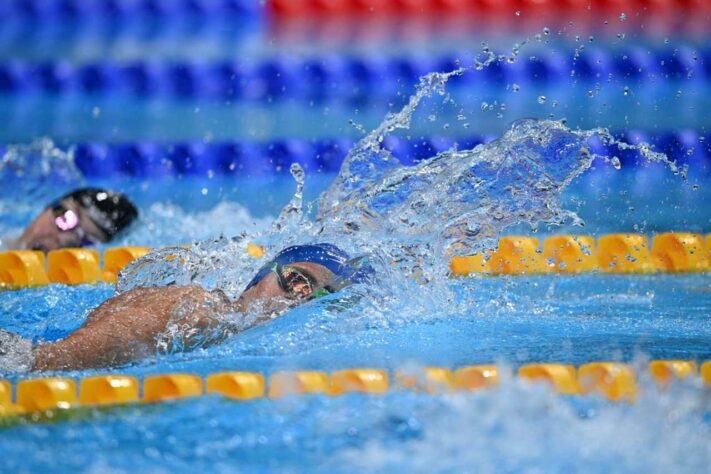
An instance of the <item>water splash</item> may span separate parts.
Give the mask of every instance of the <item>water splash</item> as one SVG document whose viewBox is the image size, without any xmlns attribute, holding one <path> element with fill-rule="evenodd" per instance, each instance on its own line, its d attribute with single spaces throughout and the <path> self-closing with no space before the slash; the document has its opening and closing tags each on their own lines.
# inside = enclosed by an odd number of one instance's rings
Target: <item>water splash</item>
<svg viewBox="0 0 711 474">
<path fill-rule="evenodd" d="M 64 150 L 57 147 L 51 139 L 43 138 L 29 144 L 9 145 L 0 159 L 0 187 L 5 190 L 11 190 L 13 197 L 22 196 L 24 200 L 32 202 L 44 202 L 58 192 L 65 192 L 83 184 L 84 178 L 74 161 L 74 149 Z M 6 210 L 0 207 L 0 212 Z"/>
<path fill-rule="evenodd" d="M 131 227 L 130 232 L 120 234 L 117 239 L 111 242 L 109 246 L 137 245 L 153 247 L 160 247 L 170 243 L 171 245 L 210 240 L 219 235 L 233 236 L 245 231 L 259 232 L 269 228 L 273 221 L 272 217 L 256 218 L 241 203 L 230 201 L 221 201 L 213 208 L 200 212 L 189 212 L 174 204 L 163 202 L 158 202 L 142 208 L 137 223 Z"/>
<path fill-rule="evenodd" d="M 295 194 L 268 231 L 243 233 L 233 238 L 197 243 L 189 249 L 174 250 L 180 258 L 167 260 L 173 250 L 169 250 L 128 267 L 119 283 L 120 292 L 138 286 L 169 282 L 222 288 L 235 297 L 261 263 L 244 255 L 247 242 L 257 241 L 267 246 L 267 258 L 285 246 L 318 240 L 336 242 L 355 255 L 368 254 L 380 266 L 378 274 L 393 276 L 392 264 L 397 263 L 399 273 L 425 281 L 444 280 L 449 256 L 480 251 L 493 247 L 499 235 L 513 225 L 528 224 L 534 231 L 543 223 L 584 225 L 580 218 L 561 204 L 561 196 L 566 187 L 589 167 L 597 155 L 591 152 L 591 140 L 622 150 L 636 150 L 650 161 L 665 162 L 674 173 L 686 173 L 646 144 L 631 145 L 617 140 L 605 129 L 571 130 L 560 121 L 525 119 L 514 122 L 500 138 L 488 144 L 462 150 L 454 148 L 413 166 L 403 166 L 382 144 L 388 135 L 407 132 L 417 111 L 429 99 L 452 103 L 446 89 L 448 80 L 471 71 L 465 66 L 450 72 L 427 74 L 421 78 L 414 94 L 400 112 L 388 114 L 381 124 L 359 141 L 347 156 L 337 177 L 316 202 L 317 214 L 313 220 L 303 208 L 304 171 L 296 164 L 290 168 L 297 184 Z M 474 69 L 484 68 L 496 61 L 504 60 L 486 48 L 483 61 L 475 61 Z M 603 156 L 613 165 L 619 162 L 615 157 Z"/>
<path fill-rule="evenodd" d="M 395 469 L 411 472 L 461 472 L 476 466 L 476 472 L 567 472 L 574 471 L 603 472 L 699 472 L 704 470 L 711 457 L 707 448 L 711 435 L 708 423 L 702 420 L 709 409 L 700 383 L 677 384 L 672 393 L 661 393 L 651 381 L 646 382 L 641 398 L 633 405 L 607 403 L 600 399 L 565 400 L 542 385 L 510 380 L 494 391 L 443 397 L 437 402 L 423 403 L 406 413 L 394 408 L 383 410 L 373 407 L 363 417 L 369 419 L 392 419 L 392 423 L 382 423 L 375 428 L 359 423 L 358 428 L 375 430 L 364 444 L 335 454 L 329 461 L 334 466 L 346 465 L 357 471 L 385 472 Z M 341 413 L 333 413 L 337 420 Z"/>
</svg>

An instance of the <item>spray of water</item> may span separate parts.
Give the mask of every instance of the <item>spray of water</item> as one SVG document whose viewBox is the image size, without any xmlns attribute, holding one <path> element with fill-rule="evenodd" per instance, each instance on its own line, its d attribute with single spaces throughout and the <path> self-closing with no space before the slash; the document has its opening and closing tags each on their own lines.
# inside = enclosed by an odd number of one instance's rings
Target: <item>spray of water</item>
<svg viewBox="0 0 711 474">
<path fill-rule="evenodd" d="M 17 195 L 32 200 L 38 199 L 41 201 L 47 199 L 47 193 L 59 187 L 74 186 L 83 182 L 83 176 L 80 170 L 75 166 L 73 149 L 63 150 L 55 146 L 52 140 L 44 137 L 29 144 L 14 145 L 9 146 L 0 159 L 0 185 L 7 189 L 13 189 Z"/>
</svg>

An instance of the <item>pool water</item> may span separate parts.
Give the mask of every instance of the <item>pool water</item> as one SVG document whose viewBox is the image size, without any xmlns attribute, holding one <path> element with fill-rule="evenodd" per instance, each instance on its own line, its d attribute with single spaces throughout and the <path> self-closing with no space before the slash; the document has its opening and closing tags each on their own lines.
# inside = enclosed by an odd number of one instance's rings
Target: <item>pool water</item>
<svg viewBox="0 0 711 474">
<path fill-rule="evenodd" d="M 470 469 L 473 462 L 481 471 L 566 471 L 570 469 L 664 472 L 668 467 L 694 473 L 709 461 L 708 444 L 710 440 L 708 393 L 698 380 L 679 382 L 663 393 L 645 375 L 644 362 L 650 358 L 707 359 L 711 357 L 708 307 L 711 303 L 711 281 L 707 275 L 641 277 L 588 275 L 457 279 L 447 285 L 456 303 L 448 308 L 427 302 L 434 296 L 413 286 L 409 301 L 385 302 L 375 311 L 367 305 L 360 311 L 345 311 L 334 301 L 313 302 L 261 327 L 255 328 L 207 350 L 151 358 L 130 367 L 84 371 L 75 375 L 112 372 L 142 375 L 171 371 L 204 374 L 237 368 L 265 373 L 291 369 L 332 370 L 354 366 L 414 369 L 423 366 L 451 367 L 496 361 L 503 367 L 542 360 L 578 364 L 594 360 L 632 360 L 641 375 L 641 396 L 634 405 L 612 404 L 596 397 L 567 398 L 554 394 L 544 385 L 528 385 L 508 379 L 496 390 L 446 396 L 418 395 L 408 391 L 394 391 L 384 396 L 300 396 L 279 400 L 235 402 L 216 397 L 152 406 L 109 409 L 64 422 L 13 427 L 2 431 L 2 443 L 13 455 L 2 460 L 5 468 L 17 472 L 47 469 L 129 470 L 138 463 L 146 470 L 235 469 L 258 473 L 265 470 L 342 472 L 403 467 L 413 471 Z M 112 294 L 111 287 L 54 287 L 1 294 L 0 308 L 15 308 L 15 317 L 4 317 L 1 325 L 29 337 L 59 338 L 79 325 L 88 310 Z"/>
<path fill-rule="evenodd" d="M 190 250 L 197 259 L 229 249 L 228 238 L 245 235 L 277 245 L 317 236 L 316 222 L 346 245 L 370 235 L 369 249 L 376 257 L 425 253 L 426 284 L 381 265 L 376 285 L 357 285 L 299 307 L 274 320 L 231 337 L 218 345 L 188 352 L 164 351 L 123 367 L 41 374 L 75 377 L 109 373 L 139 375 L 182 372 L 205 375 L 228 369 L 261 372 L 375 367 L 390 371 L 496 363 L 504 375 L 500 388 L 469 393 L 425 394 L 394 388 L 384 395 L 304 396 L 237 402 L 214 396 L 165 403 L 73 411 L 56 419 L 0 426 L 0 472 L 506 472 L 706 472 L 711 464 L 711 392 L 698 378 L 680 379 L 661 391 L 646 370 L 651 359 L 711 360 L 711 273 L 663 275 L 600 274 L 442 278 L 447 259 L 432 256 L 444 233 L 409 231 L 407 223 L 444 226 L 443 216 L 500 206 L 523 213 L 499 225 L 490 211 L 478 217 L 503 235 L 638 233 L 711 232 L 711 154 L 708 135 L 709 84 L 708 13 L 684 16 L 674 30 L 672 16 L 595 11 L 592 24 L 562 17 L 549 24 L 519 11 L 500 24 L 471 18 L 435 20 L 269 19 L 262 1 L 236 16 L 207 19 L 203 11 L 176 21 L 181 5 L 210 2 L 126 2 L 124 8 L 147 8 L 138 18 L 57 21 L 48 3 L 30 2 L 16 19 L 8 2 L 0 8 L 11 20 L 0 33 L 0 186 L 0 245 L 21 231 L 45 203 L 80 185 L 106 186 L 126 192 L 142 210 L 139 222 L 110 245 L 167 246 L 200 242 Z M 304 202 L 313 203 L 335 182 L 352 191 L 351 198 L 391 225 L 341 236 L 332 230 L 355 215 L 346 207 L 323 221 L 324 209 L 306 208 L 306 217 L 280 234 L 272 224 L 298 188 L 287 167 L 259 171 L 151 172 L 84 173 L 72 150 L 87 144 L 103 149 L 133 144 L 211 144 L 239 140 L 262 146 L 283 139 L 357 141 L 343 171 L 305 166 Z M 37 342 L 59 340 L 80 326 L 90 311 L 115 293 L 113 285 L 48 286 L 0 293 L 0 327 Z M 623 361 L 635 367 L 641 391 L 635 404 L 613 403 L 597 396 L 560 396 L 544 384 L 530 384 L 509 376 L 521 364 L 539 362 L 582 364 L 594 361 Z M 689 168 L 681 173 L 672 164 L 639 158 L 647 149 L 615 151 L 624 166 L 598 156 L 587 171 L 580 141 L 594 127 L 607 127 L 615 138 L 639 145 L 635 137 L 690 137 L 672 157 Z M 426 186 L 427 164 L 398 168 L 376 144 L 396 139 L 411 142 L 434 136 L 459 146 L 430 159 L 441 166 L 440 194 Z M 220 281 L 214 274 L 248 280 L 260 261 L 233 268 L 201 268 L 200 281 Z M 466 140 L 475 134 L 488 143 L 510 130 L 512 121 L 533 116 L 517 138 L 467 151 Z M 545 119 L 562 120 L 554 144 L 543 144 Z M 470 68 L 447 83 L 430 74 L 415 89 L 420 74 Z M 40 374 L 19 373 L 0 362 L 0 377 L 14 382 Z M 510 152 L 512 165 L 497 161 L 491 150 Z M 471 201 L 447 195 L 471 185 Z M 415 91 L 424 99 L 405 117 Z M 274 157 L 262 152 L 246 157 L 257 163 Z M 381 200 L 365 197 L 374 188 L 382 191 Z M 54 141 L 42 158 L 43 137 Z"/>
</svg>

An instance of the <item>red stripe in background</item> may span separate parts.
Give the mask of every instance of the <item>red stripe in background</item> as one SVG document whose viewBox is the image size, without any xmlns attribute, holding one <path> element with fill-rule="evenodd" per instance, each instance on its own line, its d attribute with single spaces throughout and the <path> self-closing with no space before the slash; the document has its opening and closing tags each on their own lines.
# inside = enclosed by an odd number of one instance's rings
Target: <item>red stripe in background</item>
<svg viewBox="0 0 711 474">
<path fill-rule="evenodd" d="M 600 13 L 623 12 L 634 15 L 639 12 L 666 11 L 673 10 L 696 14 L 708 14 L 711 4 L 710 0 L 268 0 L 269 12 L 278 17 L 321 15 L 332 16 L 359 15 L 426 15 L 436 13 L 475 13 L 479 15 L 502 12 L 548 12 L 558 14 L 587 11 L 596 11 Z"/>
</svg>

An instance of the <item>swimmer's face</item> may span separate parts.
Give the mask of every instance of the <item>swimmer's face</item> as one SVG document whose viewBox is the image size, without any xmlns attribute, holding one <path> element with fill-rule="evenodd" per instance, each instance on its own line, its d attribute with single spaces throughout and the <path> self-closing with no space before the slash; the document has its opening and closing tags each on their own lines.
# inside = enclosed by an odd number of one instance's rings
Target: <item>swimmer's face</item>
<svg viewBox="0 0 711 474">
<path fill-rule="evenodd" d="M 319 290 L 326 289 L 330 292 L 336 291 L 336 277 L 332 272 L 322 265 L 309 262 L 296 262 L 279 267 L 280 277 L 277 273 L 277 269 L 267 274 L 263 279 L 243 293 L 238 300 L 238 304 L 240 312 L 246 312 L 252 304 L 259 303 L 270 314 L 279 314 L 309 300 Z"/>
<path fill-rule="evenodd" d="M 71 247 L 81 247 L 94 242 L 105 242 L 107 237 L 88 216 L 82 207 L 73 199 L 69 198 L 63 200 L 55 206 L 46 208 L 25 230 L 19 240 L 20 245 L 26 249 L 47 251 L 60 248 Z"/>
</svg>

